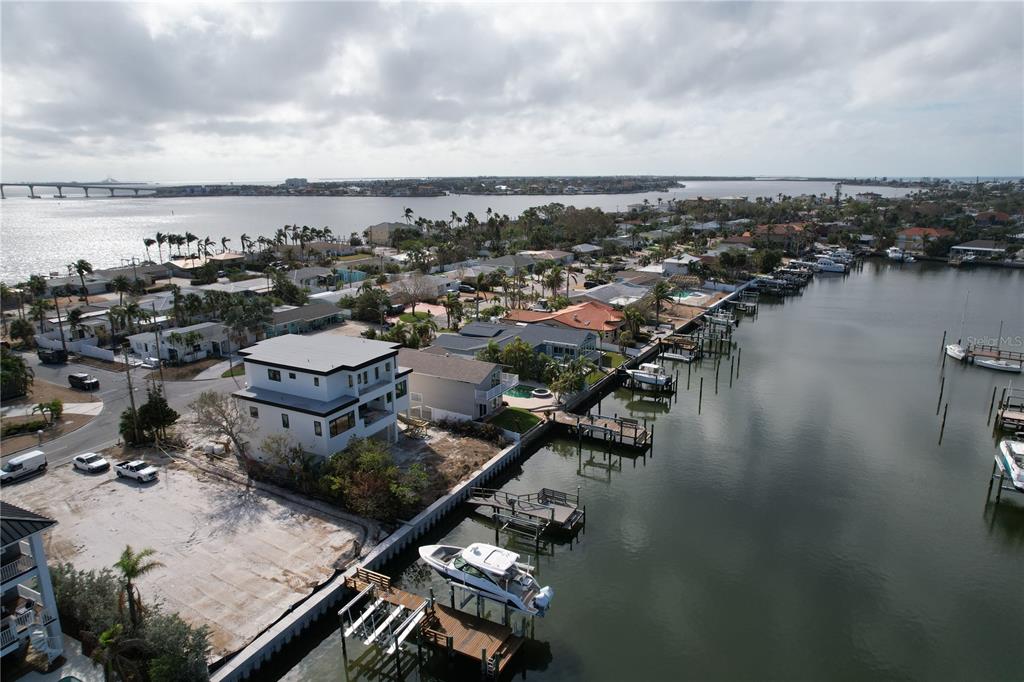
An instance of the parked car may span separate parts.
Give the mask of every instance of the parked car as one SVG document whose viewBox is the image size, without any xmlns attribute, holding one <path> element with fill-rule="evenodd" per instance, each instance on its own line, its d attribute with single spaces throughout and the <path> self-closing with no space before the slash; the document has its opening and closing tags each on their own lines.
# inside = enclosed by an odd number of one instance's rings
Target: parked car
<svg viewBox="0 0 1024 682">
<path fill-rule="evenodd" d="M 91 375 L 84 373 L 73 373 L 68 376 L 69 385 L 73 388 L 90 391 L 99 389 L 99 382 L 97 378 Z"/>
<path fill-rule="evenodd" d="M 584 283 L 584 288 L 586 289 L 590 289 L 595 287 L 598 286 L 598 282 L 593 280 L 585 280 Z"/>
<path fill-rule="evenodd" d="M 44 452 L 40 450 L 35 450 L 24 454 L 13 457 L 0 469 L 0 482 L 5 483 L 15 481 L 38 472 L 43 471 L 47 468 L 48 463 Z"/>
<path fill-rule="evenodd" d="M 132 478 L 140 482 L 146 482 L 156 480 L 158 473 L 158 469 L 141 460 L 134 460 L 119 463 L 115 465 L 115 473 L 118 478 Z"/>
<path fill-rule="evenodd" d="M 99 455 L 95 453 L 84 453 L 73 457 L 73 467 L 87 473 L 96 473 L 106 471 L 110 468 L 109 462 Z"/>
<path fill-rule="evenodd" d="M 399 315 L 405 312 L 406 307 L 405 304 L 391 304 L 388 309 L 388 314 L 393 315 Z"/>
<path fill-rule="evenodd" d="M 459 292 L 464 293 L 476 293 L 476 288 L 471 285 L 465 284 L 460 284 L 458 287 Z"/>
<path fill-rule="evenodd" d="M 149 369 L 155 369 L 159 368 L 161 364 L 161 360 L 157 358 L 151 357 L 146 357 L 142 359 L 141 367 Z"/>
<path fill-rule="evenodd" d="M 62 349 L 37 349 L 37 355 L 40 361 L 45 364 L 61 364 L 67 362 L 67 353 Z"/>
</svg>

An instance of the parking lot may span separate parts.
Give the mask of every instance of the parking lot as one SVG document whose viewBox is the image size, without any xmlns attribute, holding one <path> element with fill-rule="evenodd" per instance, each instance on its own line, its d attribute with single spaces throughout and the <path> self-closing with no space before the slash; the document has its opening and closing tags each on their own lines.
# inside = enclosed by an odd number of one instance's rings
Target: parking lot
<svg viewBox="0 0 1024 682">
<path fill-rule="evenodd" d="M 364 542 L 362 527 L 207 473 L 185 462 L 150 453 L 145 458 L 161 470 L 158 481 L 147 484 L 116 478 L 112 471 L 90 475 L 74 470 L 70 464 L 51 467 L 47 474 L 3 487 L 4 500 L 59 521 L 45 536 L 49 563 L 69 561 L 82 570 L 112 566 L 126 545 L 154 548 L 163 565 L 138 583 L 145 602 L 159 600 L 193 624 L 206 624 L 212 631 L 213 658 L 242 647 L 291 605 L 353 559 L 353 540 Z"/>
</svg>

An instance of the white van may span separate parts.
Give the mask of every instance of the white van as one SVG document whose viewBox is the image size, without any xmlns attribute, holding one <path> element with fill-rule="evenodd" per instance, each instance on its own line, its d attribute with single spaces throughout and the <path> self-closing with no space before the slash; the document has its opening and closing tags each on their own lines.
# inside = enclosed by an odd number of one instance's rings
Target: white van
<svg viewBox="0 0 1024 682">
<path fill-rule="evenodd" d="M 44 451 L 39 450 L 35 450 L 24 454 L 13 457 L 0 469 L 0 482 L 5 483 L 20 479 L 46 469 L 48 465 Z"/>
</svg>

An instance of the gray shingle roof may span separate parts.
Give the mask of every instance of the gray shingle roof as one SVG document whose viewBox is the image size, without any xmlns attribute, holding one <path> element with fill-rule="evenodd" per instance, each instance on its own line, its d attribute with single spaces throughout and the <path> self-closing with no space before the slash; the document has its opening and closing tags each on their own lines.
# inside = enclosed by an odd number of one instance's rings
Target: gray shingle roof
<svg viewBox="0 0 1024 682">
<path fill-rule="evenodd" d="M 520 338 L 535 348 L 547 343 L 579 346 L 595 334 L 591 331 L 544 324 L 512 325 L 505 325 L 475 322 L 467 325 L 457 334 L 439 334 L 435 341 L 436 345 L 452 352 L 467 354 L 483 349 L 493 340 L 502 348 L 514 338 Z"/>
<path fill-rule="evenodd" d="M 287 324 L 296 321 L 310 321 L 324 318 L 333 315 L 339 314 L 340 310 L 336 305 L 325 302 L 312 302 L 307 305 L 273 313 L 273 325 Z"/>
<path fill-rule="evenodd" d="M 484 362 L 463 357 L 455 357 L 432 353 L 427 353 L 404 348 L 399 351 L 398 360 L 399 366 L 410 368 L 416 373 L 477 385 L 487 380 L 498 366 L 493 363 Z"/>
<path fill-rule="evenodd" d="M 0 542 L 4 547 L 56 524 L 56 521 L 0 500 Z"/>
</svg>

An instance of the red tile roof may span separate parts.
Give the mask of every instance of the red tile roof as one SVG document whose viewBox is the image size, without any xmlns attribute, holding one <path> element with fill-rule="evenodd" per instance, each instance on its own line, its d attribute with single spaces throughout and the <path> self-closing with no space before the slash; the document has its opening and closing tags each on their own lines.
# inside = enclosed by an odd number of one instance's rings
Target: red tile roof
<svg viewBox="0 0 1024 682">
<path fill-rule="evenodd" d="M 896 236 L 905 238 L 920 237 L 937 238 L 951 236 L 955 234 L 952 230 L 942 228 L 920 227 L 913 227 L 899 231 Z"/>
<path fill-rule="evenodd" d="M 560 310 L 546 312 L 522 310 L 511 310 L 506 315 L 504 319 L 519 322 L 554 322 L 568 327 L 599 332 L 614 331 L 622 324 L 623 314 L 612 307 L 595 301 L 589 301 L 569 306 Z"/>
</svg>

